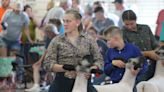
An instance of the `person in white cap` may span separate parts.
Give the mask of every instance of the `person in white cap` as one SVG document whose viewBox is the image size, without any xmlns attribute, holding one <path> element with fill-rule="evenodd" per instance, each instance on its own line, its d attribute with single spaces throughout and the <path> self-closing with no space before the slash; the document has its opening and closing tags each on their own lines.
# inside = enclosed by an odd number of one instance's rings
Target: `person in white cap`
<svg viewBox="0 0 164 92">
<path fill-rule="evenodd" d="M 61 24 L 60 20 L 58 19 L 50 19 L 49 23 L 46 25 L 45 30 L 46 37 L 48 38 L 46 42 L 45 48 L 47 49 L 48 46 L 52 39 L 58 35 L 59 35 L 59 34 L 58 30 Z M 40 76 L 39 72 L 42 62 L 43 62 L 46 55 L 46 52 L 48 51 L 45 51 L 41 58 L 38 60 L 40 61 L 38 61 L 34 64 L 33 65 L 33 73 L 34 85 L 29 89 L 25 89 L 26 92 L 40 92 L 41 90 L 39 83 L 40 81 Z"/>
<path fill-rule="evenodd" d="M 25 33 L 30 43 L 33 43 L 29 34 L 29 19 L 27 15 L 27 13 L 26 15 L 23 11 L 23 2 L 19 1 L 16 1 L 10 6 L 14 9 L 12 10 L 7 12 L 4 17 L 2 21 L 2 23 L 9 25 L 7 26 L 5 31 L 6 31 L 4 35 L 3 33 L 2 39 L 6 45 L 6 52 L 9 51 L 10 53 L 9 55 L 13 53 L 19 53 L 19 52 L 21 48 L 20 43 L 20 39 L 22 32 L 22 28 Z"/>
<path fill-rule="evenodd" d="M 48 11 L 47 14 L 43 23 L 46 24 L 50 21 L 49 20 L 54 18 L 59 19 L 62 21 L 63 20 L 63 16 L 64 16 L 66 10 L 71 8 L 72 0 L 60 0 L 60 2 L 59 6 L 55 6 Z M 64 27 L 65 26 L 61 25 L 59 31 L 60 34 L 64 34 Z"/>
</svg>

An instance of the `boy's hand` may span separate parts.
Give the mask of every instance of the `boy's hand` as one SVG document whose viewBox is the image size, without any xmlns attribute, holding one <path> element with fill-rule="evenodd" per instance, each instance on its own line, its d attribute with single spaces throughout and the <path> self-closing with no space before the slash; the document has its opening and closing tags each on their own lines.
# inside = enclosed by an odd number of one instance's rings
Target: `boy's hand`
<svg viewBox="0 0 164 92">
<path fill-rule="evenodd" d="M 113 65 L 118 67 L 121 68 L 125 68 L 125 63 L 121 60 L 113 60 L 112 63 Z"/>
</svg>

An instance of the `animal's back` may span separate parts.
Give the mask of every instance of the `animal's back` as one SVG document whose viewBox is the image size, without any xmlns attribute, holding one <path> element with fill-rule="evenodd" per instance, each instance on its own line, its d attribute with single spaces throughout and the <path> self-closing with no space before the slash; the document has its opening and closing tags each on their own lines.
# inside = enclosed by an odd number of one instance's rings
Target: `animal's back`
<svg viewBox="0 0 164 92">
<path fill-rule="evenodd" d="M 132 91 L 131 87 L 130 89 L 128 85 L 124 84 L 115 83 L 117 84 L 103 85 L 94 85 L 94 86 L 97 90 L 99 92 L 132 92 Z"/>
</svg>

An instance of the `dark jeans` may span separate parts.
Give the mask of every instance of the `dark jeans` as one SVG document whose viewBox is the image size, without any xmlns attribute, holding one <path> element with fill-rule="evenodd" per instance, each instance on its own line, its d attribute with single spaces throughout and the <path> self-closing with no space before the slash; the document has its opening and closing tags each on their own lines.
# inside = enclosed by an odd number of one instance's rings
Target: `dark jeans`
<svg viewBox="0 0 164 92">
<path fill-rule="evenodd" d="M 95 85 L 99 85 L 104 82 L 105 82 L 105 77 L 106 79 L 107 75 L 103 74 L 101 75 L 99 76 L 101 77 L 96 78 L 98 77 L 94 77 L 93 80 L 94 80 L 93 83 Z"/>
<path fill-rule="evenodd" d="M 73 84 L 74 86 L 75 79 L 70 79 L 64 76 L 64 73 L 57 73 L 55 78 L 50 87 L 49 91 L 47 92 L 72 92 Z M 88 83 L 88 91 L 86 92 L 98 92 L 96 90 L 92 85 L 90 81 Z"/>
</svg>

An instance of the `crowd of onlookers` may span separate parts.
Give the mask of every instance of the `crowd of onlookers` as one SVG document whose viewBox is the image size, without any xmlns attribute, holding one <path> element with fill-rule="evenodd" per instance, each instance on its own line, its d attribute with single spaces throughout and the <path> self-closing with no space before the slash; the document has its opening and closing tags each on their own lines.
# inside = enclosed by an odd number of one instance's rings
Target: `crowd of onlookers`
<svg viewBox="0 0 164 92">
<path fill-rule="evenodd" d="M 47 5 L 47 11 L 45 15 L 41 21 L 37 18 L 30 5 L 25 5 L 19 0 L 14 1 L 10 7 L 10 0 L 1 0 L 0 15 L 0 58 L 5 58 L 13 56 L 22 55 L 22 44 L 31 44 L 38 43 L 36 40 L 36 28 L 39 28 L 44 34 L 44 42 L 45 50 L 39 60 L 35 62 L 32 66 L 33 70 L 33 75 L 34 85 L 29 89 L 25 89 L 25 91 L 32 92 L 37 92 L 41 90 L 40 85 L 40 67 L 46 72 L 45 76 L 46 75 L 51 72 L 55 73 L 54 81 L 52 82 L 48 92 L 66 92 L 65 90 L 69 90 L 67 92 L 71 92 L 76 75 L 75 70 L 69 70 L 68 67 L 72 67 L 77 65 L 82 59 L 86 55 L 92 55 L 95 63 L 94 68 L 96 67 L 104 71 L 104 73 L 98 77 L 93 76 L 89 73 L 84 74 L 89 81 L 88 84 L 88 92 L 97 92 L 91 84 L 98 85 L 102 85 L 104 82 L 109 81 L 106 83 L 118 83 L 122 78 L 124 74 L 125 70 L 125 64 L 130 58 L 134 58 L 139 56 L 143 56 L 146 58 L 143 67 L 138 73 L 135 85 L 141 81 L 145 81 L 151 78 L 154 74 L 156 63 L 159 57 L 155 52 L 158 47 L 164 45 L 164 10 L 161 10 L 157 19 L 157 25 L 155 35 L 153 35 L 152 31 L 148 25 L 144 24 L 137 24 L 137 16 L 133 10 L 129 10 L 124 7 L 124 0 L 115 0 L 112 2 L 115 6 L 115 14 L 111 14 L 110 13 L 108 18 L 108 12 L 105 11 L 102 2 L 100 1 L 93 2 L 93 4 L 88 4 L 85 8 L 80 6 L 80 0 L 71 0 L 71 5 L 69 0 L 60 0 L 59 6 L 55 6 L 55 1 L 51 0 Z M 18 65 L 22 65 L 26 61 L 17 60 Z M 4 84 L 6 82 L 0 81 L 0 85 Z M 136 88 L 134 85 L 134 92 L 136 92 Z M 111 17 L 110 15 L 112 15 L 115 17 Z M 4 86 L 0 86 L 1 89 Z M 22 77 L 20 79 L 24 80 Z M 24 71 L 23 69 L 20 71 Z"/>
</svg>

